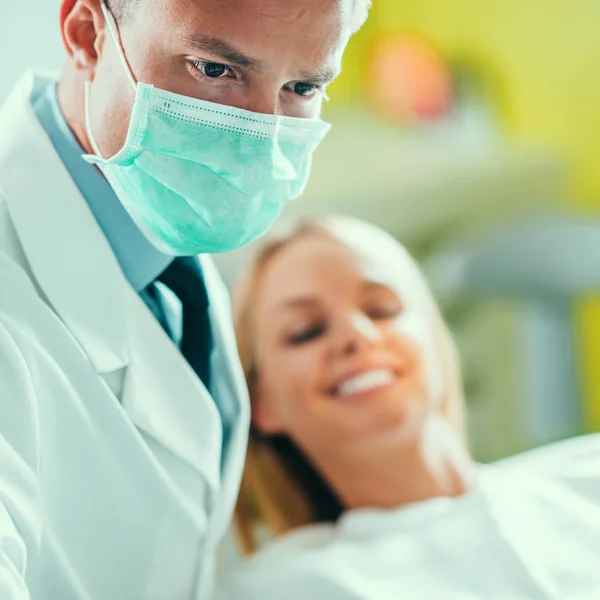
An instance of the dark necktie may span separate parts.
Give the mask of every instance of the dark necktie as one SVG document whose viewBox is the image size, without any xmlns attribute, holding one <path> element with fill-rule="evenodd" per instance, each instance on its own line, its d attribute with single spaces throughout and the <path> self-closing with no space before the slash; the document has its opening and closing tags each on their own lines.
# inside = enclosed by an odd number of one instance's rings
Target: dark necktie
<svg viewBox="0 0 600 600">
<path fill-rule="evenodd" d="M 183 319 L 181 346 L 181 352 L 203 382 L 206 388 L 210 390 L 210 360 L 213 344 L 212 334 L 209 313 L 209 302 L 201 268 L 196 258 L 188 257 L 177 257 L 172 262 L 157 279 L 174 292 L 181 302 Z M 154 314 L 169 336 L 173 339 L 173 330 L 168 321 L 164 308 L 160 302 L 155 285 L 151 283 L 140 295 Z"/>
</svg>

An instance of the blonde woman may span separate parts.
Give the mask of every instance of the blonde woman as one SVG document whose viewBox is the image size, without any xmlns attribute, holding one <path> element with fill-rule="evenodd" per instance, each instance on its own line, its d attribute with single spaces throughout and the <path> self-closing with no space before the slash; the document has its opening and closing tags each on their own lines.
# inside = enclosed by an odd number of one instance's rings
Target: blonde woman
<svg viewBox="0 0 600 600">
<path fill-rule="evenodd" d="M 258 256 L 238 292 L 235 307 L 240 354 L 251 393 L 253 426 L 247 464 L 237 514 L 240 545 L 251 558 L 222 585 L 221 598 L 266 600 L 393 600 L 397 599 L 588 600 L 600 598 L 600 436 L 583 437 L 484 467 L 473 463 L 466 442 L 461 381 L 452 340 L 418 267 L 395 240 L 372 226 L 353 220 L 336 218 L 303 226 L 270 245 Z M 259 542 L 265 534 L 270 541 L 259 550 Z"/>
</svg>

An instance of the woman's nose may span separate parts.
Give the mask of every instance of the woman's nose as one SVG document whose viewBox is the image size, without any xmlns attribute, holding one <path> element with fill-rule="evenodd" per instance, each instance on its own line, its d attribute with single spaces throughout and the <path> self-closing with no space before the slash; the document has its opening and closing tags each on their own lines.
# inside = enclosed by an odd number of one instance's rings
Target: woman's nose
<svg viewBox="0 0 600 600">
<path fill-rule="evenodd" d="M 360 314 L 352 314 L 340 327 L 340 348 L 345 353 L 352 353 L 377 344 L 382 338 L 382 333 L 379 327 L 370 319 L 366 315 Z"/>
</svg>

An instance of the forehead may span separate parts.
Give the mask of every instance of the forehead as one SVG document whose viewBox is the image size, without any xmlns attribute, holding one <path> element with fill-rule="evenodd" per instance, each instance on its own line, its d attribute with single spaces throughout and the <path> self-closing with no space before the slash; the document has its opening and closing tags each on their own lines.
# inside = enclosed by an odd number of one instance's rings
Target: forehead
<svg viewBox="0 0 600 600">
<path fill-rule="evenodd" d="M 334 298 L 350 293 L 360 287 L 365 281 L 381 283 L 390 287 L 404 300 L 414 295 L 416 291 L 422 292 L 422 284 L 416 279 L 411 259 L 405 253 L 399 252 L 393 254 L 362 251 L 360 248 L 350 246 L 328 235 L 310 234 L 293 242 L 273 257 L 264 270 L 260 283 L 259 302 L 263 310 L 268 311 L 279 303 L 295 297 L 307 295 Z"/>
<path fill-rule="evenodd" d="M 263 282 L 265 293 L 278 294 L 294 294 L 297 290 L 345 280 L 362 278 L 365 270 L 360 256 L 338 241 L 323 235 L 315 234 L 310 234 L 293 242 L 276 254 L 267 266 L 264 273 Z M 286 285 L 281 284 L 285 281 Z"/>
<path fill-rule="evenodd" d="M 346 31 L 352 24 L 355 0 L 146 0 L 147 17 L 139 22 L 161 23 L 175 36 L 191 35 L 195 32 L 225 39 L 234 44 L 244 45 L 244 50 L 249 50 L 248 45 L 254 46 L 255 53 L 286 41 L 293 45 L 294 37 L 303 37 L 307 48 L 322 52 L 328 47 L 337 46 L 347 35 Z"/>
</svg>

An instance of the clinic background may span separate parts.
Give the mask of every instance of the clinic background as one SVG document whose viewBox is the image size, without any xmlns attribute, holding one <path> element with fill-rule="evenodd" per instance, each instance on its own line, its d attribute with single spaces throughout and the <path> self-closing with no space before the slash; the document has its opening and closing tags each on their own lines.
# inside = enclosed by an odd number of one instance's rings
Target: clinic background
<svg viewBox="0 0 600 600">
<path fill-rule="evenodd" d="M 345 213 L 367 219 L 387 229 L 409 248 L 426 271 L 458 343 L 463 365 L 473 451 L 477 460 L 488 461 L 567 436 L 600 429 L 600 135 L 600 4 L 591 0 L 374 0 L 369 21 L 349 45 L 342 76 L 327 91 L 331 98 L 323 114 L 335 126 L 316 155 L 313 174 L 304 198 L 291 204 L 286 217 L 302 217 L 325 212 Z M 24 68 L 60 69 L 63 53 L 58 28 L 58 0 L 0 1 L 0 102 L 4 99 Z M 227 283 L 234 280 L 252 248 L 217 259 Z"/>
</svg>

